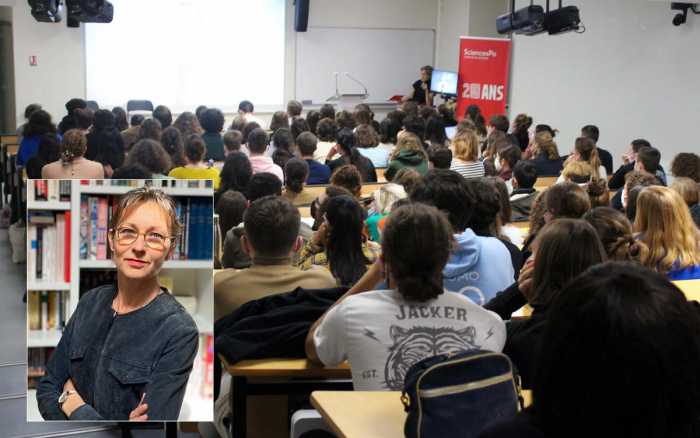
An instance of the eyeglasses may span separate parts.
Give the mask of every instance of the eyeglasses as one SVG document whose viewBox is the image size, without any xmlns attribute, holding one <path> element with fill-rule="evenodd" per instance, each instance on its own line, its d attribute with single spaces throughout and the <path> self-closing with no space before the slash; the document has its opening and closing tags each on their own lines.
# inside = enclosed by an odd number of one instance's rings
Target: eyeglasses
<svg viewBox="0 0 700 438">
<path fill-rule="evenodd" d="M 139 236 L 144 236 L 145 245 L 152 249 L 161 251 L 165 249 L 177 236 L 165 236 L 159 233 L 155 232 L 140 233 L 133 229 L 127 227 L 123 227 L 116 230 L 112 229 L 109 231 L 115 234 L 114 235 L 116 242 L 121 245 L 131 245 L 137 240 Z"/>
</svg>

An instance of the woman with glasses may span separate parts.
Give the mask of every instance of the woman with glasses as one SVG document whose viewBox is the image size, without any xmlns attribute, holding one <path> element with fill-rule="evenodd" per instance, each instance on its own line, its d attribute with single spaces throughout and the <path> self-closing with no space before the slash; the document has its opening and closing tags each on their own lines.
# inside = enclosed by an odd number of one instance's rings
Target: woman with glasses
<svg viewBox="0 0 700 438">
<path fill-rule="evenodd" d="M 198 330 L 192 318 L 167 290 L 159 285 L 158 276 L 164 262 L 174 250 L 180 229 L 173 200 L 161 191 L 146 187 L 130 191 L 121 197 L 111 220 L 108 240 L 117 272 L 117 282 L 90 290 L 82 296 L 63 333 L 61 340 L 48 361 L 46 372 L 36 389 L 40 413 L 47 420 L 90 420 L 173 421 L 178 419 L 187 383 L 198 347 Z"/>
</svg>

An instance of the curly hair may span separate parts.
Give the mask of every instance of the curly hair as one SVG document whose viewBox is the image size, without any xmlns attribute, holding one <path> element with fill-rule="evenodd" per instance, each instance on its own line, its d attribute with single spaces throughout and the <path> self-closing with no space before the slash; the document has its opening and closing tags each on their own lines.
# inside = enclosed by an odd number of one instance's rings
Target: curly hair
<svg viewBox="0 0 700 438">
<path fill-rule="evenodd" d="M 82 157 L 87 149 L 87 140 L 85 135 L 80 129 L 71 129 L 66 132 L 63 137 L 61 142 L 60 151 L 61 160 L 64 165 L 72 162 L 74 158 Z"/>
<path fill-rule="evenodd" d="M 172 126 L 178 129 L 182 135 L 183 138 L 187 138 L 193 134 L 202 134 L 203 132 L 198 119 L 192 112 L 183 112 L 177 117 Z"/>
<path fill-rule="evenodd" d="M 378 136 L 373 127 L 368 124 L 362 124 L 356 127 L 355 133 L 356 141 L 356 146 L 362 148 L 372 148 L 378 146 Z"/>
<path fill-rule="evenodd" d="M 224 115 L 222 111 L 216 108 L 208 108 L 203 111 L 200 117 L 200 121 L 201 125 L 205 132 L 210 133 L 220 133 L 223 129 L 225 121 Z"/>
<path fill-rule="evenodd" d="M 675 156 L 671 164 L 671 171 L 674 177 L 687 177 L 693 179 L 696 183 L 700 183 L 700 156 L 694 153 L 680 153 Z"/>
<path fill-rule="evenodd" d="M 125 161 L 126 165 L 138 164 L 144 167 L 151 172 L 155 174 L 165 174 L 172 168 L 172 163 L 169 155 L 158 141 L 148 139 L 141 139 L 132 148 Z"/>
<path fill-rule="evenodd" d="M 170 155 L 172 163 L 175 167 L 184 166 L 186 163 L 184 156 L 184 149 L 182 137 L 180 131 L 176 128 L 172 126 L 168 126 L 162 133 L 161 138 L 161 144 L 166 152 Z"/>
<path fill-rule="evenodd" d="M 358 168 L 349 164 L 338 167 L 331 176 L 330 180 L 330 184 L 346 188 L 348 190 L 355 196 L 359 196 L 361 192 L 362 182 L 362 178 Z"/>
</svg>

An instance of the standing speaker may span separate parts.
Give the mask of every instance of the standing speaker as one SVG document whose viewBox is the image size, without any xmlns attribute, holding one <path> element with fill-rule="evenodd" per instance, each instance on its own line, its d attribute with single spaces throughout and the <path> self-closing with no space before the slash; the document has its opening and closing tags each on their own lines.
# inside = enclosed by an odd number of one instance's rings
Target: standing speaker
<svg viewBox="0 0 700 438">
<path fill-rule="evenodd" d="M 295 0 L 295 31 L 300 32 L 305 32 L 307 31 L 309 12 L 309 6 L 310 0 Z"/>
</svg>

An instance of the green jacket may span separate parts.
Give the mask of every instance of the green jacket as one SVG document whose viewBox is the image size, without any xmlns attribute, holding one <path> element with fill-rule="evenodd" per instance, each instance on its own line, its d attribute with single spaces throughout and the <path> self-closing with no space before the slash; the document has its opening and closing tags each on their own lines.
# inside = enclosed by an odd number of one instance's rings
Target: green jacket
<svg viewBox="0 0 700 438">
<path fill-rule="evenodd" d="M 428 165 L 422 154 L 415 151 L 404 149 L 399 152 L 398 156 L 390 161 L 385 173 L 385 177 L 387 181 L 391 181 L 399 170 L 406 168 L 412 168 L 419 172 L 423 176 L 428 172 Z"/>
</svg>

